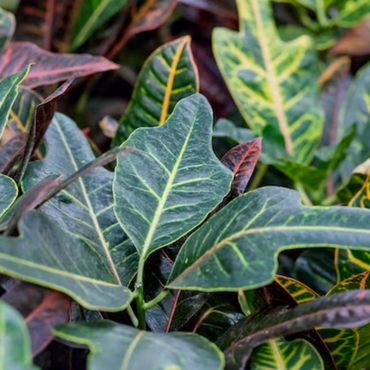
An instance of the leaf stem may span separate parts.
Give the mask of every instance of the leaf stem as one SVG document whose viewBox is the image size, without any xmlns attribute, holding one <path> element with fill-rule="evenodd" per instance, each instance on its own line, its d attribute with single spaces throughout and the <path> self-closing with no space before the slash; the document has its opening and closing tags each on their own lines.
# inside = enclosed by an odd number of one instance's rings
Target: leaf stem
<svg viewBox="0 0 370 370">
<path fill-rule="evenodd" d="M 150 309 L 152 307 L 161 301 L 166 297 L 169 292 L 169 290 L 165 289 L 153 299 L 150 301 L 146 303 L 144 303 L 144 310 Z"/>
<path fill-rule="evenodd" d="M 257 171 L 250 186 L 249 190 L 253 190 L 257 188 L 260 184 L 267 171 L 269 165 L 261 163 L 259 166 Z"/>
<path fill-rule="evenodd" d="M 313 204 L 311 200 L 305 190 L 302 184 L 297 182 L 295 185 L 296 190 L 300 193 L 301 197 L 302 203 L 307 206 L 313 206 Z"/>
<path fill-rule="evenodd" d="M 127 308 L 127 312 L 135 328 L 137 328 L 139 323 L 139 322 L 130 304 Z"/>
<path fill-rule="evenodd" d="M 145 306 L 144 296 L 144 292 L 143 281 L 144 269 L 145 259 L 142 255 L 139 260 L 139 263 L 137 277 L 135 286 L 135 290 L 137 294 L 136 301 L 138 314 L 138 318 L 139 322 L 138 325 L 139 329 L 144 330 L 146 329 L 146 324 L 145 311 L 144 304 Z"/>
<path fill-rule="evenodd" d="M 326 27 L 328 26 L 328 19 L 326 15 L 325 5 L 323 0 L 316 0 L 316 5 L 317 13 L 316 11 L 318 21 L 321 26 Z"/>
</svg>

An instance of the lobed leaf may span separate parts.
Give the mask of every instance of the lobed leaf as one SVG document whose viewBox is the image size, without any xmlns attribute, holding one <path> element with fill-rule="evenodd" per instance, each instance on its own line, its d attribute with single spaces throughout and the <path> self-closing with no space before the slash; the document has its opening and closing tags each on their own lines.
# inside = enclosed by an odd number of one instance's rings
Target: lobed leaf
<svg viewBox="0 0 370 370">
<path fill-rule="evenodd" d="M 213 46 L 217 63 L 240 111 L 248 124 L 258 135 L 262 135 L 265 126 L 271 125 L 277 129 L 283 137 L 287 154 L 299 162 L 307 163 L 311 160 L 316 146 L 320 139 L 323 126 L 323 115 L 318 103 L 318 86 L 316 82 L 319 76 L 318 63 L 315 48 L 311 40 L 304 36 L 288 43 L 282 42 L 279 38 L 273 19 L 270 0 L 237 0 L 240 23 L 240 33 L 225 29 L 217 28 L 213 35 Z"/>
<path fill-rule="evenodd" d="M 199 85 L 196 67 L 193 60 L 190 47 L 190 37 L 186 36 L 166 44 L 155 50 L 147 60 L 141 70 L 132 95 L 130 103 L 125 113 L 120 122 L 113 144 L 120 145 L 136 128 L 163 125 L 173 110 L 177 102 L 186 97 L 198 91 Z"/>
<path fill-rule="evenodd" d="M 213 152 L 211 146 L 212 112 L 207 100 L 202 95 L 196 94 L 179 102 L 174 111 L 164 126 L 153 128 L 145 128 L 135 131 L 123 145 L 132 149 L 124 158 L 118 160 L 114 182 L 115 212 L 120 223 L 133 242 L 141 256 L 145 259 L 154 251 L 175 241 L 201 223 L 229 191 L 232 175 L 231 171 L 222 165 Z"/>
<path fill-rule="evenodd" d="M 263 286 L 271 282 L 277 269 L 277 257 L 280 252 L 287 249 L 321 247 L 335 247 L 345 249 L 369 250 L 370 244 L 368 225 L 370 218 L 370 211 L 337 207 L 305 207 L 301 204 L 299 194 L 289 189 L 274 187 L 266 187 L 251 192 L 239 197 L 224 208 L 187 239 L 178 256 L 168 282 L 168 287 L 178 289 L 191 289 L 207 291 L 250 289 Z"/>
<path fill-rule="evenodd" d="M 93 323 L 70 324 L 53 330 L 56 335 L 65 339 L 90 346 L 91 353 L 89 357 L 90 370 L 99 370 L 103 368 L 108 368 L 112 370 L 157 369 L 172 369 L 185 370 L 189 369 L 200 370 L 222 370 L 224 365 L 223 355 L 216 346 L 204 338 L 195 334 L 178 332 L 168 334 L 140 331 L 131 327 L 117 324 L 109 321 L 101 321 Z"/>
</svg>

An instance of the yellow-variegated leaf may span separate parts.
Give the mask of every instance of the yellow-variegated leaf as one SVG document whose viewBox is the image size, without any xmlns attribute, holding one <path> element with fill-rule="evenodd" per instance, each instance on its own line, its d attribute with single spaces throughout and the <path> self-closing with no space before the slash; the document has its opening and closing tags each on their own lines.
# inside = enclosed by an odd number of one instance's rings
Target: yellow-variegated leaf
<svg viewBox="0 0 370 370">
<path fill-rule="evenodd" d="M 273 18 L 270 0 L 237 0 L 240 23 L 240 29 L 239 33 L 222 28 L 215 29 L 213 36 L 213 44 L 215 56 L 219 67 L 230 90 L 243 116 L 249 125 L 258 135 L 262 135 L 265 127 L 270 124 L 279 130 L 284 140 L 286 153 L 299 162 L 309 162 L 312 158 L 316 145 L 320 139 L 323 126 L 323 115 L 318 100 L 318 86 L 317 81 L 319 76 L 318 61 L 314 45 L 309 37 L 303 36 L 293 41 L 286 43 L 280 40 Z"/>
</svg>

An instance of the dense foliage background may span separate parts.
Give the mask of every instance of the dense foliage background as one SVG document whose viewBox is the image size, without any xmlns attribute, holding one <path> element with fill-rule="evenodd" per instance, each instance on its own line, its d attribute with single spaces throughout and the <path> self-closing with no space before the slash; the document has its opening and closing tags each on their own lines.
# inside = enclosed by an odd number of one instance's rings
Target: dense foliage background
<svg viewBox="0 0 370 370">
<path fill-rule="evenodd" d="M 0 369 L 84 370 L 117 369 L 322 369 L 353 370 L 370 369 L 370 165 L 370 0 L 0 0 Z"/>
</svg>

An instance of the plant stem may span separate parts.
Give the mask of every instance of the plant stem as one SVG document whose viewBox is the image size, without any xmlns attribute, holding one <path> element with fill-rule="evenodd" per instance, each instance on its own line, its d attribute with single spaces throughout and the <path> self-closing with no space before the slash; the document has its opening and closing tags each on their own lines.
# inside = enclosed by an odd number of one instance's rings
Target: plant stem
<svg viewBox="0 0 370 370">
<path fill-rule="evenodd" d="M 132 309 L 132 308 L 130 304 L 127 308 L 127 312 L 135 328 L 137 328 L 139 323 L 137 318 L 133 310 Z"/>
<path fill-rule="evenodd" d="M 325 5 L 323 0 L 316 0 L 317 16 L 318 21 L 321 26 L 326 27 L 328 26 L 328 20 L 326 14 Z"/>
<path fill-rule="evenodd" d="M 144 303 L 144 310 L 146 310 L 152 307 L 161 301 L 166 297 L 169 292 L 169 290 L 165 289 L 162 292 L 153 299 L 150 301 L 146 303 Z"/>
<path fill-rule="evenodd" d="M 313 204 L 311 200 L 307 194 L 302 184 L 300 183 L 295 183 L 295 187 L 298 192 L 300 193 L 303 204 L 307 206 L 313 206 Z"/>
<path fill-rule="evenodd" d="M 136 300 L 138 314 L 138 318 L 139 322 L 138 325 L 139 329 L 144 330 L 146 329 L 145 309 L 144 306 L 145 305 L 144 296 L 143 280 L 144 268 L 145 260 L 143 256 L 141 256 L 139 262 L 137 277 L 135 286 L 137 295 Z"/>
<path fill-rule="evenodd" d="M 268 167 L 268 165 L 267 164 L 263 164 L 261 163 L 258 168 L 256 175 L 255 175 L 251 184 L 249 190 L 253 190 L 257 188 L 260 184 L 267 171 Z"/>
</svg>

